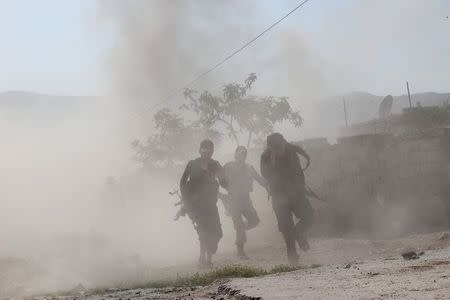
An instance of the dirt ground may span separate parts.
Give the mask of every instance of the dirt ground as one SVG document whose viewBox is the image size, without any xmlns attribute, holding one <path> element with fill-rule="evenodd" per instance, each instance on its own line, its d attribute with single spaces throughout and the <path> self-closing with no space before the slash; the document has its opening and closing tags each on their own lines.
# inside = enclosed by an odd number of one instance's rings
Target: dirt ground
<svg viewBox="0 0 450 300">
<path fill-rule="evenodd" d="M 228 289 L 250 298 L 279 299 L 450 299 L 450 252 L 448 248 L 444 250 L 430 251 L 416 260 L 405 261 L 400 257 L 380 259 L 373 259 L 338 265 L 329 265 L 318 268 L 298 271 L 286 274 L 267 276 L 263 278 L 235 279 L 226 284 Z"/>
<path fill-rule="evenodd" d="M 93 295 L 79 293 L 69 296 L 35 297 L 26 299 L 41 300 L 96 300 L 115 299 L 119 300 L 182 299 L 352 299 L 450 299 L 450 233 L 440 232 L 436 233 L 412 235 L 404 238 L 387 240 L 345 239 L 318 239 L 312 240 L 310 251 L 301 257 L 301 262 L 306 268 L 294 272 L 247 279 L 234 279 L 224 280 L 206 287 L 131 290 L 125 291 L 109 291 L 103 294 Z M 220 255 L 217 259 L 216 266 L 239 263 L 266 268 L 286 262 L 283 243 L 255 247 L 248 250 L 251 257 L 250 261 L 238 261 L 231 252 Z M 160 270 L 160 273 L 173 274 L 194 271 L 194 265 L 168 267 Z M 423 251 L 425 253 L 416 259 L 404 260 L 400 254 L 408 250 L 413 250 L 419 253 Z"/>
</svg>

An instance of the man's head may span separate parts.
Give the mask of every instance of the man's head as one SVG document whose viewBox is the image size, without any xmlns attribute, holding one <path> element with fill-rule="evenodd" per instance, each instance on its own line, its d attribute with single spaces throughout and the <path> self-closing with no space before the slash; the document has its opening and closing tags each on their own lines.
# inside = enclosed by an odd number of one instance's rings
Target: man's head
<svg viewBox="0 0 450 300">
<path fill-rule="evenodd" d="M 286 141 L 283 136 L 279 133 L 276 132 L 271 134 L 267 137 L 267 147 L 274 155 L 278 156 L 284 154 L 287 142 Z"/>
<path fill-rule="evenodd" d="M 212 141 L 208 139 L 204 139 L 200 144 L 199 155 L 200 153 L 201 158 L 208 159 L 210 159 L 212 156 L 214 152 L 214 145 Z"/>
<path fill-rule="evenodd" d="M 247 157 L 247 151 L 246 147 L 242 146 L 238 146 L 235 151 L 235 156 L 234 156 L 236 161 L 242 163 L 244 163 Z"/>
</svg>

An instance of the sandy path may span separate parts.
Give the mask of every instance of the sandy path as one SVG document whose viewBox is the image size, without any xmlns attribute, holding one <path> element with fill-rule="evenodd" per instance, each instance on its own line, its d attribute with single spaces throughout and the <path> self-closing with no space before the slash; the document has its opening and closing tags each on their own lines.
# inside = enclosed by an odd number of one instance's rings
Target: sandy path
<svg viewBox="0 0 450 300">
<path fill-rule="evenodd" d="M 362 299 L 450 299 L 450 238 L 440 239 L 444 233 L 431 233 L 433 234 L 413 235 L 400 239 L 370 241 L 362 239 L 331 239 L 313 240 L 311 252 L 302 255 L 302 265 L 320 264 L 320 267 L 303 269 L 294 272 L 249 279 L 233 279 L 220 282 L 207 287 L 196 288 L 155 290 L 149 289 L 112 292 L 100 295 L 79 295 L 67 297 L 38 298 L 34 300 L 108 300 L 193 299 Z M 218 257 L 217 265 L 233 263 L 242 263 L 267 268 L 285 262 L 285 253 L 282 243 L 250 248 L 251 261 L 236 261 L 233 254 L 224 254 Z M 400 255 L 401 251 L 412 248 L 426 253 L 418 259 L 406 261 Z M 181 272 L 195 270 L 192 265 L 162 269 L 163 273 Z"/>
<path fill-rule="evenodd" d="M 346 265 L 329 265 L 318 268 L 297 271 L 292 273 L 248 279 L 235 279 L 225 284 L 228 288 L 248 297 L 261 297 L 265 299 L 450 299 L 450 248 L 427 252 L 417 260 L 406 261 L 400 257 L 392 259 L 377 259 Z"/>
</svg>

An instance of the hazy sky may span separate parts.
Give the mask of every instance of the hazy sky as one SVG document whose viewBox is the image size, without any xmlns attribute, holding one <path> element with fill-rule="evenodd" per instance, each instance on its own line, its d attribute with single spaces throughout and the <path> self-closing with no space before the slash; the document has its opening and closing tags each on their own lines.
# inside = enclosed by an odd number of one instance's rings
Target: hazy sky
<svg viewBox="0 0 450 300">
<path fill-rule="evenodd" d="M 0 35 L 1 39 L 0 56 L 0 91 L 11 90 L 20 90 L 73 95 L 80 95 L 97 93 L 97 89 L 101 82 L 101 65 L 103 53 L 110 47 L 111 38 L 101 34 L 107 31 L 98 30 L 95 22 L 96 12 L 96 1 L 88 0 L 0 0 Z"/>
<path fill-rule="evenodd" d="M 299 28 L 305 35 L 310 47 L 322 61 L 340 70 L 339 77 L 345 77 L 344 90 L 362 90 L 382 94 L 403 92 L 405 80 L 410 80 L 414 91 L 450 91 L 450 22 L 447 18 L 450 14 L 450 0 L 312 0 L 279 26 Z M 102 94 L 107 91 L 103 72 L 106 54 L 114 42 L 114 29 L 103 21 L 95 0 L 0 0 L 0 91 L 11 90 L 20 90 L 70 95 Z M 280 1 L 253 1 L 264 7 L 265 15 L 246 22 L 254 22 L 262 29 L 301 1 L 292 0 Z M 251 47 L 263 47 L 265 42 L 260 42 Z M 273 30 L 269 35 L 276 35 L 278 30 Z"/>
</svg>

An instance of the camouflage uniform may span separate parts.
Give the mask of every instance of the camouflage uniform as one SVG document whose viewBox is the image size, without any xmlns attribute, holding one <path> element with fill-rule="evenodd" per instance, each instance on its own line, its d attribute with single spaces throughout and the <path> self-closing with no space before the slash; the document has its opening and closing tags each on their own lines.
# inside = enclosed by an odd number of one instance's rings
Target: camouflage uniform
<svg viewBox="0 0 450 300">
<path fill-rule="evenodd" d="M 218 248 L 218 244 L 222 236 L 222 230 L 217 205 L 219 183 L 216 178 L 220 178 L 220 184 L 224 187 L 228 187 L 227 182 L 222 174 L 223 170 L 219 162 L 212 159 L 208 161 L 207 169 L 203 169 L 199 158 L 194 160 L 189 161 L 183 174 L 180 183 L 180 190 L 182 194 L 182 198 L 183 206 L 193 222 L 199 238 L 201 248 L 206 250 L 209 254 L 215 254 Z"/>
<path fill-rule="evenodd" d="M 238 250 L 243 252 L 243 247 L 246 241 L 246 231 L 255 227 L 259 224 L 260 220 L 250 198 L 250 194 L 253 190 L 253 181 L 255 180 L 261 185 L 265 186 L 265 181 L 250 164 L 236 162 L 235 160 L 224 165 L 225 174 L 229 182 L 229 195 L 230 195 L 228 203 L 229 211 L 233 221 L 234 227 L 236 231 L 236 243 Z M 243 218 L 247 219 L 247 223 L 246 225 Z"/>
<path fill-rule="evenodd" d="M 300 147 L 292 144 L 286 143 L 285 153 L 280 157 L 273 158 L 271 153 L 267 148 L 261 156 L 261 172 L 263 177 L 268 181 L 271 194 L 273 207 L 278 223 L 279 230 L 282 234 L 287 246 L 287 252 L 290 262 L 295 263 L 298 259 L 298 255 L 295 246 L 295 241 L 298 241 L 300 247 L 306 250 L 309 248 L 306 238 L 307 231 L 311 226 L 313 222 L 313 210 L 311 205 L 305 194 L 305 180 L 303 171 L 297 153 L 308 156 Z M 293 215 L 300 220 L 296 223 L 294 222 Z"/>
</svg>

